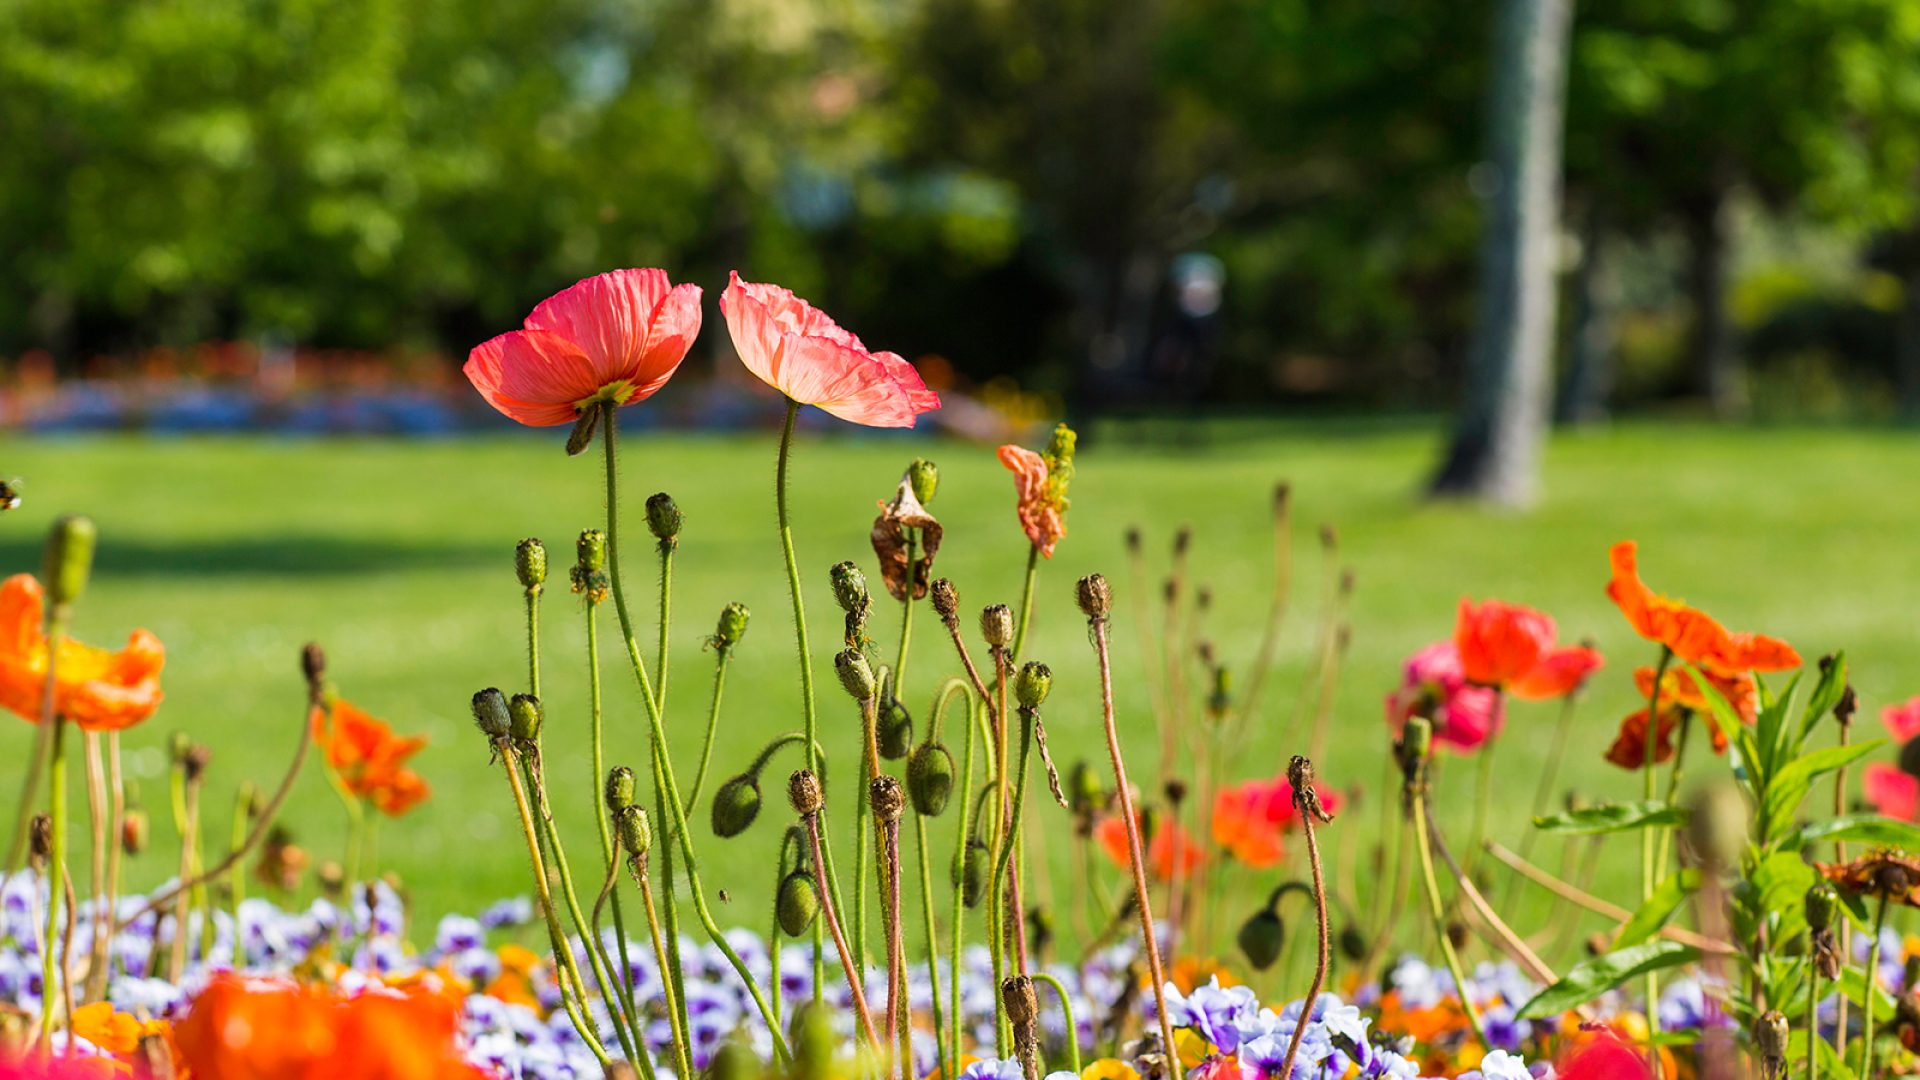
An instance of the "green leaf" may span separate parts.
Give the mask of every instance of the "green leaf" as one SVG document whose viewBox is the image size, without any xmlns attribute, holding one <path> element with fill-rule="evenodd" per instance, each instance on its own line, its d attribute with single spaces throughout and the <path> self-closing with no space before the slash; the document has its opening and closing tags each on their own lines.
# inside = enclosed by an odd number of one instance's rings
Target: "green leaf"
<svg viewBox="0 0 1920 1080">
<path fill-rule="evenodd" d="M 1551 986 L 1544 989 L 1518 1011 L 1520 1018 L 1537 1019 L 1562 1013 L 1636 977 L 1694 962 L 1701 956 L 1695 948 L 1662 939 L 1605 954 L 1578 965 Z"/>
<path fill-rule="evenodd" d="M 1622 927 L 1613 942 L 1614 951 L 1642 943 L 1657 933 L 1688 898 L 1701 887 L 1704 877 L 1698 869 L 1688 869 L 1667 877 L 1656 886 L 1651 895 Z"/>
<path fill-rule="evenodd" d="M 1685 824 L 1687 817 L 1685 809 L 1660 801 L 1643 801 L 1623 803 L 1607 803 L 1574 811 L 1534 818 L 1535 827 L 1550 832 L 1578 835 L 1593 835 L 1620 832 L 1652 827 L 1677 827 Z"/>
<path fill-rule="evenodd" d="M 1859 842 L 1920 853 L 1920 824 L 1893 819 L 1874 813 L 1860 813 L 1841 816 L 1805 825 L 1792 834 L 1783 846 L 1790 850 L 1797 850 L 1819 842 Z"/>
<path fill-rule="evenodd" d="M 1827 1040 L 1817 1038 L 1813 1041 L 1819 1075 L 1834 1080 L 1854 1080 L 1855 1072 L 1843 1062 Z M 1808 1032 L 1796 1025 L 1789 1033 L 1787 1045 L 1787 1057 L 1789 1062 L 1804 1062 L 1807 1052 Z"/>
<path fill-rule="evenodd" d="M 1791 820 L 1819 777 L 1843 768 L 1882 746 L 1886 740 L 1872 740 L 1866 742 L 1825 748 L 1801 755 L 1775 772 L 1768 784 L 1763 812 L 1769 820 L 1783 822 Z"/>
</svg>

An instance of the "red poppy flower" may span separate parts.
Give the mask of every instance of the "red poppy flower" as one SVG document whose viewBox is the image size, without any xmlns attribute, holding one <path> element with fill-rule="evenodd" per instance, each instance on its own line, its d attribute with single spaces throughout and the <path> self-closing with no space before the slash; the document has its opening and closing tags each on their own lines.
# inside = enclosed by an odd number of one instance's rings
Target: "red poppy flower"
<svg viewBox="0 0 1920 1080">
<path fill-rule="evenodd" d="M 719 303 L 736 350 L 744 365 L 759 379 L 801 404 L 813 405 L 843 420 L 872 427 L 913 427 L 917 415 L 940 408 L 939 395 L 928 389 L 915 368 L 894 352 L 870 352 L 859 339 L 790 291 L 775 285 L 745 282 L 734 271 Z"/>
<path fill-rule="evenodd" d="M 1177 823 L 1158 820 L 1144 853 L 1148 874 L 1157 880 L 1170 880 L 1177 871 L 1183 878 L 1191 873 L 1205 860 L 1200 844 Z M 1117 814 L 1111 814 L 1101 819 L 1095 826 L 1095 838 L 1112 863 L 1124 869 L 1130 867 L 1130 853 L 1124 818 Z"/>
<path fill-rule="evenodd" d="M 476 389 L 496 410 L 525 425 L 550 426 L 574 423 L 587 408 L 606 401 L 622 406 L 637 403 L 658 391 L 676 371 L 698 333 L 701 323 L 700 288 L 687 284 L 672 286 L 665 272 L 657 269 L 622 269 L 587 278 L 543 301 L 525 320 L 524 329 L 500 335 L 473 348 L 463 370 Z"/>
<path fill-rule="evenodd" d="M 353 794 L 368 799 L 387 816 L 400 816 L 426 798 L 430 790 L 422 777 L 404 763 L 426 745 L 425 737 L 398 737 L 389 726 L 348 702 L 335 699 L 330 711 L 316 709 L 312 718 L 315 739 L 321 746 L 329 765 Z"/>
<path fill-rule="evenodd" d="M 1468 684 L 1461 670 L 1458 651 L 1451 639 L 1431 644 L 1415 652 L 1404 664 L 1402 685 L 1386 698 L 1386 716 L 1391 730 L 1397 739 L 1409 718 L 1418 715 L 1431 720 L 1435 745 L 1463 754 L 1471 753 L 1500 731 L 1504 718 L 1496 692 L 1487 687 Z"/>
<path fill-rule="evenodd" d="M 1648 710 L 1642 708 L 1624 719 L 1615 740 L 1605 755 L 1607 761 L 1626 769 L 1635 770 L 1644 768 L 1646 755 Z M 1678 708 L 1670 709 L 1663 704 L 1655 736 L 1655 764 L 1665 763 L 1674 757 L 1673 734 L 1680 720 Z"/>
<path fill-rule="evenodd" d="M 55 711 L 87 731 L 112 731 L 126 729 L 150 717 L 161 702 L 160 676 L 166 656 L 160 640 L 144 628 L 131 633 L 125 648 L 116 653 L 62 637 L 55 665 Z M 49 653 L 44 627 L 44 595 L 40 583 L 30 575 L 19 574 L 0 582 L 0 706 L 31 722 L 40 722 Z"/>
<path fill-rule="evenodd" d="M 1882 816 L 1913 822 L 1920 815 L 1920 781 L 1894 765 L 1877 762 L 1865 766 L 1863 781 L 1865 797 Z"/>
<path fill-rule="evenodd" d="M 1881 717 L 1883 724 L 1895 740 L 1903 743 L 1920 735 L 1920 695 L 1901 704 L 1888 706 L 1882 710 Z"/>
<path fill-rule="evenodd" d="M 1753 633 L 1732 633 L 1710 616 L 1680 601 L 1655 593 L 1642 582 L 1637 573 L 1637 544 L 1633 541 L 1621 541 L 1610 550 L 1612 577 L 1605 589 L 1639 636 L 1666 646 L 1675 656 L 1709 673 L 1730 677 L 1749 672 L 1778 671 L 1798 667 L 1802 659 L 1785 641 Z"/>
<path fill-rule="evenodd" d="M 1551 617 L 1534 609 L 1493 599 L 1477 605 L 1464 598 L 1460 604 L 1453 638 L 1465 680 L 1476 685 L 1500 688 L 1523 699 L 1544 699 L 1563 695 L 1577 688 L 1603 662 L 1598 651 L 1584 647 L 1556 648 L 1556 627 Z"/>
</svg>

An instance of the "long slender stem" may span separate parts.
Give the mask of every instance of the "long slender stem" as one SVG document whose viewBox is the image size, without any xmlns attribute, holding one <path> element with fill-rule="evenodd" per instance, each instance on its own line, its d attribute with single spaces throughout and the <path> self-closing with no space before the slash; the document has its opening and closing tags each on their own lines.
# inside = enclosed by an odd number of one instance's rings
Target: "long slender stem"
<svg viewBox="0 0 1920 1080">
<path fill-rule="evenodd" d="M 1030 546 L 1029 555 L 1025 570 L 1019 617 L 1011 654 L 1011 660 L 1016 662 L 1023 653 L 1023 649 L 1033 609 L 1038 566 L 1042 550 L 1036 545 Z"/>
<path fill-rule="evenodd" d="M 1280 636 L 1287 610 L 1292 578 L 1290 504 L 1287 487 L 1283 485 L 1276 489 L 1274 504 L 1274 586 L 1269 614 L 1258 651 L 1238 711 L 1241 721 L 1256 715 L 1267 676 L 1277 655 Z"/>
<path fill-rule="evenodd" d="M 1663 646 L 1650 691 L 1644 746 L 1643 774 L 1643 798 L 1650 803 L 1656 795 L 1655 762 L 1659 727 L 1661 686 L 1673 656 L 1671 648 Z M 1650 971 L 1644 979 L 1645 1012 L 1649 1033 L 1649 1062 L 1653 1080 L 1662 1080 L 1663 1065 L 1658 1046 L 1660 1027 L 1658 1004 L 1659 975 Z M 1658 878 L 1655 829 L 1641 830 L 1641 899 L 1643 903 L 1652 897 Z"/>
<path fill-rule="evenodd" d="M 907 582 L 902 603 L 902 620 L 899 645 L 893 670 L 894 695 L 898 698 L 905 683 L 905 674 L 911 640 L 915 594 L 920 584 L 920 574 L 916 564 L 916 554 L 918 531 L 911 527 L 903 527 L 906 554 Z"/>
<path fill-rule="evenodd" d="M 59 935 L 60 884 L 66 871 L 67 809 L 65 742 L 65 718 L 56 712 L 52 721 L 49 767 L 49 785 L 51 828 L 47 878 L 48 902 L 43 954 L 41 1029 L 43 1039 L 50 1039 L 55 1027 L 56 1010 L 54 1006 L 56 987 L 65 987 L 66 971 L 57 962 L 55 943 Z M 59 640 L 50 638 L 50 649 L 57 649 Z M 177 926 L 176 937 L 182 933 Z"/>
<path fill-rule="evenodd" d="M 100 734 L 88 731 L 84 733 L 88 805 L 91 833 L 91 901 L 99 903 L 105 891 L 107 832 L 107 786 Z M 105 959 L 110 941 L 109 935 L 95 933 L 90 952 L 90 969 L 83 997 L 95 997 L 95 983 L 99 984 L 99 993 L 104 994 Z"/>
<path fill-rule="evenodd" d="M 1165 998 L 1165 979 L 1152 917 L 1139 825 L 1125 768 L 1116 726 L 1108 638 L 1108 620 L 1102 616 L 1089 619 L 1100 673 L 1102 710 L 1107 742 L 1116 782 L 1116 792 L 1128 839 L 1130 867 L 1134 881 L 1135 899 L 1143 937 L 1143 949 L 1148 963 L 1165 1055 L 1175 1080 L 1179 1080 L 1182 1072 Z"/>
<path fill-rule="evenodd" d="M 101 922 L 103 926 L 113 926 L 118 913 L 121 878 L 121 865 L 124 851 L 123 832 L 126 813 L 126 801 L 119 732 L 115 731 L 106 735 L 110 808 L 108 868 L 106 902 Z M 98 993 L 90 996 L 103 997 L 111 980 L 114 958 L 110 940 L 103 952 Z"/>
<path fill-rule="evenodd" d="M 1079 1035 L 1071 1000 L 1064 985 L 1058 977 L 1044 972 L 1034 972 L 1031 977 L 1036 982 L 1046 983 L 1055 991 L 1060 1003 L 1064 1018 L 1070 1070 L 1077 1075 L 1082 1071 L 1082 1064 L 1079 1043 Z"/>
<path fill-rule="evenodd" d="M 715 743 L 726 677 L 732 650 L 729 646 L 721 645 L 716 648 L 717 658 L 714 674 L 706 732 L 700 762 L 686 801 L 687 812 L 691 813 L 697 805 L 709 768 Z"/>
<path fill-rule="evenodd" d="M 605 805 L 602 798 L 608 773 L 604 765 L 602 738 L 603 716 L 597 622 L 598 602 L 590 591 L 586 597 L 584 612 L 588 657 L 590 716 L 591 781 L 587 788 L 600 841 L 604 867 L 610 878 L 617 873 L 618 855 Z M 622 1005 L 635 1027 L 636 1032 L 640 1031 L 639 1016 L 633 997 L 630 976 L 632 969 L 622 903 L 615 889 L 610 897 L 620 967 L 614 983 Z M 599 937 L 595 916 L 595 937 Z M 678 1014 L 671 1017 L 677 1022 Z"/>
<path fill-rule="evenodd" d="M 662 936 L 661 926 L 648 875 L 643 868 L 634 875 L 641 893 L 645 916 L 656 957 L 656 962 L 664 971 L 667 961 L 667 949 Z M 691 1058 L 691 1049 L 684 1021 L 684 1006 L 678 999 L 670 997 L 667 1002 L 677 1066 L 682 1076 L 694 1076 Z M 665 990 L 670 994 L 674 992 L 670 985 Z"/>
<path fill-rule="evenodd" d="M 680 926 L 676 887 L 676 846 L 671 840 L 660 848 L 661 883 L 666 897 L 665 933 L 672 947 L 668 959 L 669 980 L 672 984 L 674 1007 L 680 1011 L 678 1018 L 683 1033 L 690 1030 L 683 958 L 680 954 Z M 656 544 L 659 560 L 657 651 L 653 695 L 654 713 L 665 716 L 673 556 L 677 540 L 661 540 Z M 671 836 L 675 825 L 666 815 L 667 800 L 680 801 L 677 791 L 670 792 L 663 784 L 668 751 L 662 738 L 654 743 L 656 811 Z M 609 449 L 613 446 L 613 431 L 609 426 Z"/>
<path fill-rule="evenodd" d="M 1022 708 L 1023 729 L 1019 762 L 1016 767 L 1017 779 L 1011 802 L 1011 817 L 1007 827 L 1007 841 L 996 855 L 989 893 L 995 912 L 1005 912 L 1003 917 L 1011 922 L 1023 919 L 1023 913 L 1019 910 L 1017 882 L 1009 882 L 1010 869 L 1014 861 L 1014 845 L 1011 840 L 1020 827 L 1024 802 L 1035 715 Z M 1016 938 L 1016 972 L 1027 975 L 1028 962 L 1023 944 Z"/>
<path fill-rule="evenodd" d="M 1534 884 L 1586 910 L 1621 923 L 1632 918 L 1633 912 L 1589 893 L 1543 870 L 1496 842 L 1490 841 L 1484 846 L 1488 854 Z M 1738 951 L 1733 945 L 1681 928 L 1667 925 L 1658 931 L 1659 936 L 1685 944 L 1705 952 L 1728 956 L 1736 955 Z"/>
<path fill-rule="evenodd" d="M 1476 1039 L 1487 1049 L 1493 1049 L 1487 1038 L 1478 1010 L 1471 1000 L 1469 985 L 1464 969 L 1445 926 L 1445 905 L 1439 889 L 1431 851 L 1431 840 L 1424 793 L 1416 792 L 1410 801 L 1414 822 L 1414 836 L 1432 923 L 1444 959 L 1455 983 L 1456 994 Z"/>
<path fill-rule="evenodd" d="M 1316 836 L 1316 816 L 1310 807 L 1318 804 L 1312 791 L 1295 791 L 1294 800 L 1308 849 L 1317 919 L 1317 955 L 1315 972 L 1309 991 L 1304 1000 L 1300 1019 L 1291 1035 L 1278 1077 L 1291 1077 L 1293 1066 L 1307 1023 L 1311 1018 L 1330 965 L 1330 933 L 1325 888 Z M 1459 987 L 1463 1003 L 1466 997 L 1465 983 L 1461 980 Z"/>
<path fill-rule="evenodd" d="M 830 896 L 824 893 L 821 897 L 821 913 L 839 953 L 862 1036 L 877 1051 L 883 1046 L 876 1032 L 866 999 L 860 973 L 856 968 Z M 821 829 L 817 814 L 806 814 L 804 820 L 814 864 L 819 866 L 822 850 Z"/>
<path fill-rule="evenodd" d="M 915 1075 L 910 1036 L 911 1018 L 907 974 L 905 969 L 902 924 L 902 892 L 904 879 L 899 848 L 899 823 L 897 818 L 882 824 L 881 856 L 886 897 L 885 924 L 889 986 L 888 1016 L 890 1028 L 898 1043 L 897 1073 L 904 1080 L 911 1080 Z"/>
<path fill-rule="evenodd" d="M 1836 1027 L 1833 1039 L 1836 1056 L 1843 1061 L 1849 1021 L 1849 999 L 1844 993 L 1837 996 Z M 1846 813 L 1847 769 L 1844 765 L 1835 772 L 1832 803 L 1834 816 L 1838 817 Z M 1841 956 L 1850 960 L 1852 956 L 1851 922 L 1844 918 L 1839 921 L 1838 940 Z M 1839 722 L 1838 745 L 1843 748 L 1850 744 L 1851 714 L 1835 711 Z M 1835 864 L 1844 864 L 1847 860 L 1845 841 L 1835 841 Z"/>
<path fill-rule="evenodd" d="M 923 924 L 925 929 L 928 980 L 935 1045 L 938 1065 L 944 1075 L 947 1058 L 944 1030 L 941 990 L 938 968 L 939 944 L 933 896 L 933 880 L 931 870 L 931 860 L 924 816 L 915 811 L 914 816 L 916 848 L 920 882 Z"/>
<path fill-rule="evenodd" d="M 961 781 L 957 790 L 960 815 L 959 819 L 954 863 L 951 938 L 949 948 L 950 977 L 949 998 L 952 1007 L 947 1061 L 957 1065 L 961 1060 L 961 1028 L 962 1024 L 961 965 L 965 919 L 964 888 L 964 863 L 971 830 L 970 815 L 978 706 L 969 697 Z M 952 1076 L 943 1069 L 942 1080 L 952 1080 Z"/>
<path fill-rule="evenodd" d="M 1818 1054 L 1820 1040 L 1818 1022 L 1820 971 L 1817 961 L 1808 964 L 1808 991 L 1804 1022 L 1806 1037 L 1806 1080 L 1818 1080 Z M 1810 958 L 1814 953 L 1810 930 L 1808 941 L 1807 954 Z"/>
<path fill-rule="evenodd" d="M 1873 1075 L 1874 1046 L 1875 1040 L 1874 1020 L 1875 998 L 1880 989 L 1878 973 L 1882 934 L 1890 902 L 1890 896 L 1883 892 L 1877 909 L 1865 972 L 1862 1012 L 1862 1036 L 1861 1065 L 1857 1076 L 1870 1079 Z"/>
<path fill-rule="evenodd" d="M 1430 841 L 1454 877 L 1461 892 L 1497 943 L 1528 972 L 1529 976 L 1544 985 L 1550 985 L 1558 981 L 1558 976 L 1494 910 L 1474 883 L 1471 876 L 1454 857 L 1446 844 L 1436 823 L 1430 826 Z"/>
</svg>

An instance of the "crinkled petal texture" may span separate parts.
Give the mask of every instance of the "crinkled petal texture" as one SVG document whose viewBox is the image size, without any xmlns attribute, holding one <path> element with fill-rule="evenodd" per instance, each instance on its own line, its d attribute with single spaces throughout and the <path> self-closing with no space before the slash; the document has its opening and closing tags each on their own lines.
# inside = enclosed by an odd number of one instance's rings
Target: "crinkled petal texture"
<svg viewBox="0 0 1920 1080">
<path fill-rule="evenodd" d="M 162 699 L 160 676 L 165 660 L 164 647 L 155 635 L 143 629 L 132 632 L 124 649 L 114 652 L 66 639 L 61 641 L 55 666 L 55 710 L 86 731 L 110 731 L 126 729 L 151 717 Z M 0 582 L 0 705 L 31 722 L 39 722 L 49 653 L 43 628 L 44 596 L 40 583 L 30 575 L 20 574 Z"/>
<path fill-rule="evenodd" d="M 1051 558 L 1059 539 L 1064 536 L 1066 529 L 1058 501 L 1050 496 L 1048 483 L 1050 472 L 1046 459 L 1040 454 L 1016 445 L 1001 445 L 997 451 L 998 460 L 1014 474 L 1016 486 L 1016 511 L 1021 524 L 1032 545 L 1040 550 L 1044 556 Z"/>
<path fill-rule="evenodd" d="M 893 352 L 869 352 L 859 339 L 790 291 L 776 285 L 746 282 L 735 271 L 719 302 L 737 353 L 747 370 L 797 403 L 816 406 L 843 420 L 872 427 L 912 427 L 919 414 L 940 408 L 939 397 L 927 387 L 913 366 Z"/>
<path fill-rule="evenodd" d="M 315 738 L 322 746 L 329 765 L 338 773 L 343 784 L 354 794 L 367 799 L 388 816 L 398 816 L 423 801 L 431 791 L 423 778 L 404 763 L 427 744 L 423 736 L 400 737 L 385 723 L 344 700 L 334 700 L 330 709 L 315 710 L 312 721 Z"/>
<path fill-rule="evenodd" d="M 1656 593 L 1642 582 L 1637 571 L 1637 543 L 1623 540 L 1610 549 L 1611 578 L 1605 590 L 1640 636 L 1666 646 L 1679 658 L 1715 674 L 1730 676 L 1747 672 L 1781 671 L 1799 666 L 1801 658 L 1787 642 L 1755 633 L 1731 633 L 1714 618 L 1680 601 Z"/>
<path fill-rule="evenodd" d="M 526 320 L 523 329 L 498 336 L 472 349 L 463 371 L 483 397 L 500 412 L 526 425 L 553 426 L 575 422 L 584 404 L 601 397 L 621 405 L 635 404 L 654 394 L 672 377 L 701 328 L 700 288 L 691 284 L 672 285 L 663 270 L 626 268 L 588 278 L 540 303 Z"/>
</svg>

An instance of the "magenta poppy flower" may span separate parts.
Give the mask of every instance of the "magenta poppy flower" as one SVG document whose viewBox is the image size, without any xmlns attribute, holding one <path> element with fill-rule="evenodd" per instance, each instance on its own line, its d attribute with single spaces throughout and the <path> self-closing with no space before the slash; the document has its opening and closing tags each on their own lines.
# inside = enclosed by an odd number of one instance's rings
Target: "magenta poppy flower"
<svg viewBox="0 0 1920 1080">
<path fill-rule="evenodd" d="M 524 425 L 551 426 L 574 423 L 589 407 L 608 401 L 621 406 L 637 403 L 657 392 L 678 369 L 701 327 L 700 288 L 689 284 L 674 286 L 660 269 L 622 269 L 587 278 L 543 301 L 525 320 L 524 329 L 504 333 L 474 348 L 462 371 L 495 409 Z"/>
<path fill-rule="evenodd" d="M 745 282 L 734 272 L 719 302 L 738 356 L 753 374 L 799 404 L 814 405 L 846 421 L 873 427 L 913 427 L 917 415 L 940 408 L 938 395 L 928 389 L 914 367 L 894 352 L 870 352 L 856 336 L 838 326 L 832 319 L 786 289 L 775 285 Z"/>
<path fill-rule="evenodd" d="M 1434 743 L 1462 754 L 1473 752 L 1499 731 L 1502 724 L 1497 691 L 1489 687 L 1475 685 L 1467 681 L 1455 643 L 1450 640 L 1433 643 L 1415 652 L 1404 665 L 1403 684 L 1386 698 L 1386 718 L 1396 737 L 1413 715 L 1424 716 L 1432 722 Z"/>
</svg>

